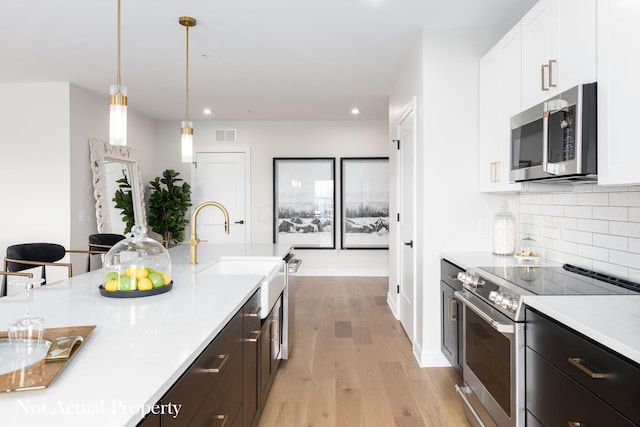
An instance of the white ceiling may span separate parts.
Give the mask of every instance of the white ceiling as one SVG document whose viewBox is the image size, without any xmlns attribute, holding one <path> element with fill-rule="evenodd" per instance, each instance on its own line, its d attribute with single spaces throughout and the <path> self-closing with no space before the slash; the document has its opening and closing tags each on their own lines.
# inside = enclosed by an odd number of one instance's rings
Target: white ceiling
<svg viewBox="0 0 640 427">
<path fill-rule="evenodd" d="M 478 28 L 499 35 L 506 32 L 536 0 L 122 0 L 122 84 L 128 88 L 129 108 L 158 120 L 183 120 L 185 112 L 185 30 L 178 22 L 178 16 L 188 15 L 197 19 L 197 26 L 190 30 L 190 115 L 192 120 L 352 120 L 349 110 L 357 105 L 362 111 L 357 120 L 386 120 L 388 116 L 388 93 L 400 66 L 419 39 L 422 28 Z M 70 82 L 104 96 L 107 102 L 109 85 L 116 83 L 117 0 L 0 0 L 0 11 L 3 21 L 0 27 L 0 82 Z M 214 109 L 212 116 L 202 114 L 204 107 Z"/>
</svg>

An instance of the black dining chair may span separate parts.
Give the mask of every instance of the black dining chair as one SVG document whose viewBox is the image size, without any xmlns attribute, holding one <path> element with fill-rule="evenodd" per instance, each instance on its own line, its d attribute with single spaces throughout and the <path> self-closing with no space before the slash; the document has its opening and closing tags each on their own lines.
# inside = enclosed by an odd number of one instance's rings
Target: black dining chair
<svg viewBox="0 0 640 427">
<path fill-rule="evenodd" d="M 112 246 L 124 239 L 125 239 L 125 236 L 120 234 L 106 233 L 89 234 L 88 245 L 88 252 L 86 270 L 87 272 L 91 271 L 91 262 L 92 256 L 106 254 Z"/>
<path fill-rule="evenodd" d="M 67 269 L 68 277 L 72 276 L 72 263 L 59 262 L 68 252 L 87 252 L 83 250 L 67 250 L 61 245 L 53 243 L 25 243 L 8 246 L 4 260 L 4 271 L 8 273 L 17 273 L 22 271 L 39 267 L 41 268 L 41 278 L 44 279 L 42 285 L 46 284 L 46 267 L 63 267 Z M 7 292 L 7 275 L 3 275 L 2 289 L 0 291 L 0 296 L 6 296 Z"/>
</svg>

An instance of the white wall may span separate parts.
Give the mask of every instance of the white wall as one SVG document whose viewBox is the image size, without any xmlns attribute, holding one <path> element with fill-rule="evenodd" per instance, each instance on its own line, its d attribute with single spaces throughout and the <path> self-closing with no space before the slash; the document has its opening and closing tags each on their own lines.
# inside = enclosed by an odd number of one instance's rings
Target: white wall
<svg viewBox="0 0 640 427">
<path fill-rule="evenodd" d="M 497 201 L 495 197 L 482 195 L 478 192 L 478 61 L 490 45 L 492 35 L 474 31 L 465 32 L 457 30 L 425 30 L 423 34 L 423 149 L 420 155 L 424 171 L 424 181 L 421 205 L 423 226 L 422 239 L 422 269 L 417 278 L 425 290 L 418 311 L 423 313 L 423 332 L 416 344 L 421 351 L 418 356 L 422 366 L 447 365 L 440 349 L 440 305 L 439 300 L 440 252 L 446 250 L 491 250 L 489 233 L 481 229 L 479 223 L 487 221 L 494 214 Z"/>
<path fill-rule="evenodd" d="M 0 211 L 0 253 L 3 259 L 8 245 L 37 241 L 57 242 L 67 247 L 70 242 L 70 194 L 69 190 L 71 170 L 70 164 L 69 129 L 70 116 L 69 107 L 69 83 L 43 83 L 39 84 L 0 84 L 0 131 L 2 135 L 2 155 L 0 159 L 0 180 L 2 188 L 3 207 Z M 52 269 L 50 277 L 54 279 L 57 275 Z M 65 275 L 67 271 L 58 273 Z"/>
<path fill-rule="evenodd" d="M 199 147 L 215 147 L 214 129 L 237 129 L 237 146 L 250 147 L 251 155 L 251 173 L 252 239 L 254 243 L 272 243 L 272 223 L 273 209 L 272 202 L 273 186 L 272 158 L 277 157 L 336 157 L 336 202 L 339 203 L 339 157 L 389 156 L 387 121 L 360 122 L 354 121 L 330 122 L 194 122 L 194 146 Z M 297 250 L 304 261 L 299 274 L 387 276 L 388 272 L 388 250 L 351 250 L 347 251 L 331 250 Z M 159 156 L 154 173 L 154 177 L 169 167 L 175 169 L 190 183 L 190 165 L 180 163 L 180 122 L 158 122 Z M 339 248 L 339 233 L 336 233 L 336 244 Z M 217 144 L 227 148 L 230 144 Z"/>
</svg>

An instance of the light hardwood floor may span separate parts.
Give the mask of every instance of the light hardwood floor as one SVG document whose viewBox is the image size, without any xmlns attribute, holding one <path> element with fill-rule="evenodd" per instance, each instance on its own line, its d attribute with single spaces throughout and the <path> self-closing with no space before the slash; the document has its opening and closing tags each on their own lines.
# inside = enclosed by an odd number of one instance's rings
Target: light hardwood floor
<svg viewBox="0 0 640 427">
<path fill-rule="evenodd" d="M 350 277 L 297 277 L 296 304 L 296 330 L 294 345 L 290 360 L 281 362 L 258 427 L 369 427 L 470 426 L 465 419 L 461 402 L 453 389 L 458 378 L 451 368 L 420 368 L 412 354 L 411 345 L 401 325 L 393 316 L 386 302 L 388 278 Z"/>
</svg>

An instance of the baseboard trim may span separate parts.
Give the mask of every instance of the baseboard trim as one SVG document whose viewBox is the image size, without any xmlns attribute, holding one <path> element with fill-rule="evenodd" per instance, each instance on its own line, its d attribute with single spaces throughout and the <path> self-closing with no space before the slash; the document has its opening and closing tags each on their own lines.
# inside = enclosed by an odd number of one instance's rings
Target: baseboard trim
<svg viewBox="0 0 640 427">
<path fill-rule="evenodd" d="M 444 355 L 440 351 L 434 352 L 426 352 L 417 346 L 414 346 L 415 355 L 417 359 L 420 366 L 424 368 L 429 367 L 451 367 L 451 365 Z"/>
<path fill-rule="evenodd" d="M 300 276 L 341 276 L 364 277 L 389 277 L 389 269 L 327 269 L 317 268 L 319 269 L 301 269 L 296 272 L 295 275 Z"/>
</svg>

